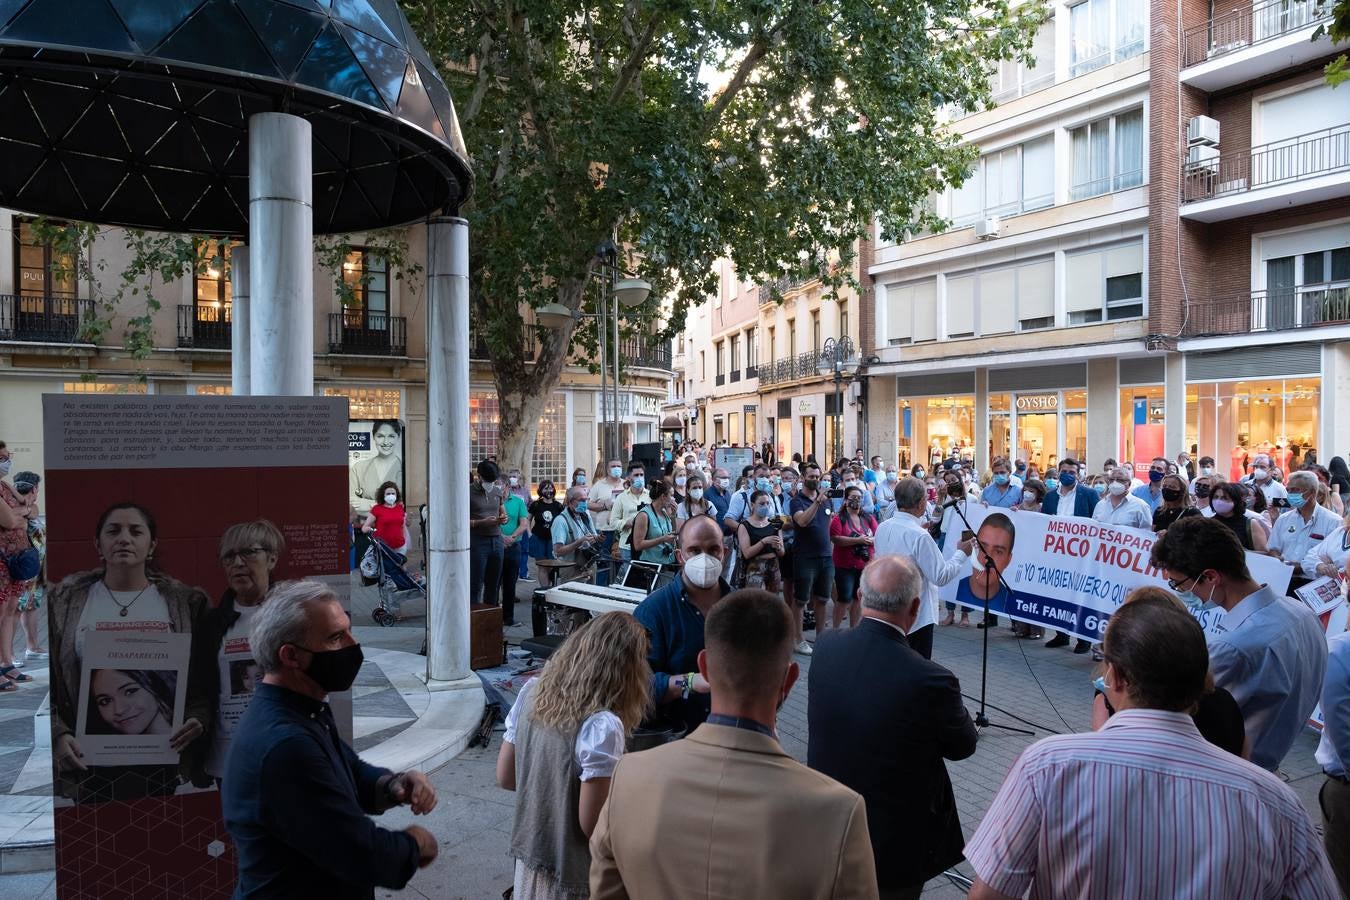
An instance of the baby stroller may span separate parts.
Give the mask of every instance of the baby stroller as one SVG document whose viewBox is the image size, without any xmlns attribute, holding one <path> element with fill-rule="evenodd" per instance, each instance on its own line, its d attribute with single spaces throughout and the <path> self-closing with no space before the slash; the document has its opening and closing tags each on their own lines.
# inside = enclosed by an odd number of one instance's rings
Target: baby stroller
<svg viewBox="0 0 1350 900">
<path fill-rule="evenodd" d="M 384 627 L 392 626 L 397 621 L 403 602 L 418 595 L 425 599 L 427 595 L 425 579 L 418 573 L 411 572 L 407 566 L 407 557 L 403 554 L 393 550 L 382 540 L 372 534 L 369 547 L 361 562 L 362 576 L 376 581 L 381 604 L 371 612 L 374 621 Z"/>
</svg>

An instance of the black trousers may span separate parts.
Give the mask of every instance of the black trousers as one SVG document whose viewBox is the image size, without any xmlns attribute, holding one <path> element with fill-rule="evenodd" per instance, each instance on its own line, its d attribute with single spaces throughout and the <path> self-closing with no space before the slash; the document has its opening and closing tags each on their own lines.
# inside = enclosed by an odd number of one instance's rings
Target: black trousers
<svg viewBox="0 0 1350 900">
<path fill-rule="evenodd" d="M 519 575 L 519 561 L 523 552 L 520 542 L 516 542 L 503 550 L 503 559 L 500 577 L 500 595 L 504 623 L 509 624 L 514 623 L 514 608 L 516 597 L 516 588 Z"/>
</svg>

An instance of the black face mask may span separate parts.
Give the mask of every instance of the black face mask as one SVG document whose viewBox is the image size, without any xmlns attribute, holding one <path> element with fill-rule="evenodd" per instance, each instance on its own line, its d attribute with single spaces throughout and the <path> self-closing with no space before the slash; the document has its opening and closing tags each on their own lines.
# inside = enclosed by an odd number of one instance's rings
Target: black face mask
<svg viewBox="0 0 1350 900">
<path fill-rule="evenodd" d="M 1183 495 L 1182 490 L 1173 488 L 1163 488 L 1160 493 L 1165 501 L 1173 502 L 1181 499 Z"/>
<path fill-rule="evenodd" d="M 353 644 L 336 650 L 314 651 L 301 647 L 311 654 L 311 661 L 305 672 L 324 690 L 330 693 L 346 691 L 351 687 L 362 665 L 364 658 L 360 644 Z"/>
<path fill-rule="evenodd" d="M 1196 486 L 1195 491 L 1196 496 L 1201 499 L 1210 498 L 1211 490 L 1209 486 L 1203 484 Z"/>
</svg>

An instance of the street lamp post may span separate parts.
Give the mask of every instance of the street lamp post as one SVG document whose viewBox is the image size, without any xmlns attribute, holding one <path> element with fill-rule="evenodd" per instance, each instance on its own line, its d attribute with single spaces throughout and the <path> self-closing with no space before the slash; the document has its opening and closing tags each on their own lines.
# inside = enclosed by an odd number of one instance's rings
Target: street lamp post
<svg viewBox="0 0 1350 900">
<path fill-rule="evenodd" d="M 596 319 L 599 337 L 602 401 L 601 454 L 605 460 L 618 457 L 621 443 L 618 411 L 620 360 L 620 318 L 622 309 L 639 307 L 650 294 L 651 286 L 647 281 L 629 276 L 618 265 L 618 249 L 616 240 L 607 240 L 597 248 L 598 276 L 604 286 L 595 314 L 584 314 L 557 303 L 546 304 L 535 311 L 536 321 L 547 328 L 560 329 L 575 321 Z M 612 321 L 612 336 L 606 332 Z M 606 372 L 613 371 L 612 383 Z"/>
<path fill-rule="evenodd" d="M 843 457 L 842 419 L 843 391 L 844 383 L 852 380 L 859 368 L 859 362 L 853 342 L 849 336 L 845 335 L 837 339 L 831 337 L 825 341 L 821 349 L 817 363 L 817 372 L 822 375 L 833 378 L 835 394 L 833 456 L 830 462 L 836 462 Z"/>
</svg>

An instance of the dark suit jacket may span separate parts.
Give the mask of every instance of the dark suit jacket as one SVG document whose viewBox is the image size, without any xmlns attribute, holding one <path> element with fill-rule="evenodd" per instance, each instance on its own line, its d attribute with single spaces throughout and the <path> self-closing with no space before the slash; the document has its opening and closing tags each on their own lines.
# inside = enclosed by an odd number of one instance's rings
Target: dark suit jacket
<svg viewBox="0 0 1350 900">
<path fill-rule="evenodd" d="M 959 760 L 972 756 L 976 747 L 976 728 L 962 701 L 959 682 L 950 671 L 913 651 L 900 631 L 885 623 L 865 616 L 858 627 L 826 635 L 816 645 L 809 673 L 808 726 L 808 765 L 858 792 L 864 797 L 879 885 L 884 889 L 919 885 L 961 861 L 964 841 L 950 780 L 943 759 Z"/>
<path fill-rule="evenodd" d="M 1094 489 L 1085 487 L 1080 484 L 1075 486 L 1074 501 L 1074 517 L 1092 518 L 1095 508 L 1101 497 Z M 1049 515 L 1057 514 L 1060 497 L 1059 490 L 1049 492 L 1043 501 L 1041 511 Z"/>
</svg>

